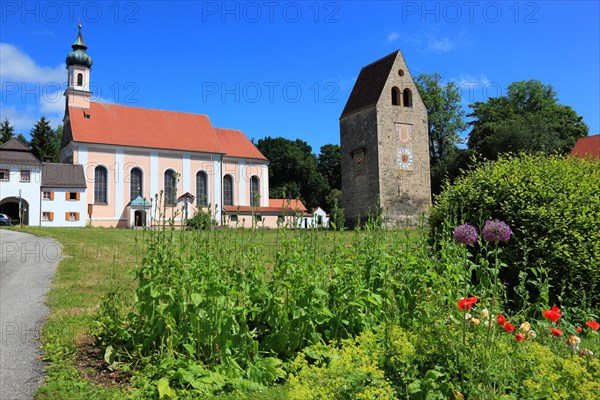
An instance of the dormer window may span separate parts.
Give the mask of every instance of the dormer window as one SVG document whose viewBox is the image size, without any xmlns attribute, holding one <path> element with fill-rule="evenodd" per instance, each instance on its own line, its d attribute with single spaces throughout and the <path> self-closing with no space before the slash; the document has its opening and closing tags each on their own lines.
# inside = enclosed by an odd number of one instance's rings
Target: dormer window
<svg viewBox="0 0 600 400">
<path fill-rule="evenodd" d="M 83 86 L 83 75 L 82 73 L 78 73 L 77 76 L 77 86 Z"/>
</svg>

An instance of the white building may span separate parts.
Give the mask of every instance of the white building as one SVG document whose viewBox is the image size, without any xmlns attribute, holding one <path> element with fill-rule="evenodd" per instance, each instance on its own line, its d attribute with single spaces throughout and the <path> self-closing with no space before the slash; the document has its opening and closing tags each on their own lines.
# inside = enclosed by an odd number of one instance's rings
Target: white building
<svg viewBox="0 0 600 400">
<path fill-rule="evenodd" d="M 86 220 L 86 184 L 81 165 L 49 163 L 41 163 L 24 144 L 13 138 L 0 147 L 0 212 L 8 215 L 14 223 L 20 223 L 22 218 L 25 225 L 40 226 L 85 226 Z"/>
<path fill-rule="evenodd" d="M 307 212 L 301 217 L 297 221 L 297 227 L 306 229 L 309 228 L 329 228 L 329 217 L 324 210 L 318 207 L 313 210 L 312 214 Z"/>
</svg>

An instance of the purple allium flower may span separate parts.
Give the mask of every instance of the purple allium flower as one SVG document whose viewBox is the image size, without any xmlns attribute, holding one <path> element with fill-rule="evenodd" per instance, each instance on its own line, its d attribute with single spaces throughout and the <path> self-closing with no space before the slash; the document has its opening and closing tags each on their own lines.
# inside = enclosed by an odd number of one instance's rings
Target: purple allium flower
<svg viewBox="0 0 600 400">
<path fill-rule="evenodd" d="M 482 230 L 482 235 L 484 239 L 489 242 L 505 242 L 509 240 L 513 231 L 510 228 L 505 222 L 497 220 L 487 220 Z"/>
<path fill-rule="evenodd" d="M 472 225 L 467 223 L 456 227 L 453 234 L 453 237 L 456 243 L 461 244 L 470 244 L 472 245 L 476 243 L 478 238 L 478 234 L 476 228 Z"/>
</svg>

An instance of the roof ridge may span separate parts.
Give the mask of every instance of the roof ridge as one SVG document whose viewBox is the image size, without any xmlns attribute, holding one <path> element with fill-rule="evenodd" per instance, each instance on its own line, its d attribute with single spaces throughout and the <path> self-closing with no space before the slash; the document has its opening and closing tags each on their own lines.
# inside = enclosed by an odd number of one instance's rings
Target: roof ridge
<svg viewBox="0 0 600 400">
<path fill-rule="evenodd" d="M 367 65 L 362 68 L 361 67 L 361 71 L 369 67 L 382 61 L 387 58 L 392 56 L 393 55 L 398 55 L 396 54 L 400 52 L 400 49 L 397 49 L 397 50 Z"/>
<path fill-rule="evenodd" d="M 146 110 L 155 111 L 162 111 L 171 113 L 186 114 L 197 116 L 201 116 L 206 117 L 210 119 L 209 114 L 204 114 L 192 112 L 182 111 L 168 110 L 164 109 L 147 107 L 133 106 L 115 103 L 94 102 L 90 102 L 90 104 L 95 104 L 109 106 L 114 106 L 130 108 Z M 75 107 L 71 106 L 68 108 L 79 108 Z"/>
</svg>

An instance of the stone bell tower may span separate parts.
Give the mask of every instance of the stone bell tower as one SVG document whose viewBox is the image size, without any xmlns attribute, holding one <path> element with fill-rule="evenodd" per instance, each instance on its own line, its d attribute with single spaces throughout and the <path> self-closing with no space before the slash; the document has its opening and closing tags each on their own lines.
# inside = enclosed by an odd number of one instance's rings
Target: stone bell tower
<svg viewBox="0 0 600 400">
<path fill-rule="evenodd" d="M 389 226 L 417 223 L 419 215 L 426 211 L 431 201 L 427 111 L 415 85 L 401 52 L 399 50 L 362 68 L 340 118 L 341 163 L 342 167 L 342 199 L 347 225 L 351 227 L 358 221 L 363 221 L 381 211 L 385 222 Z"/>
</svg>

